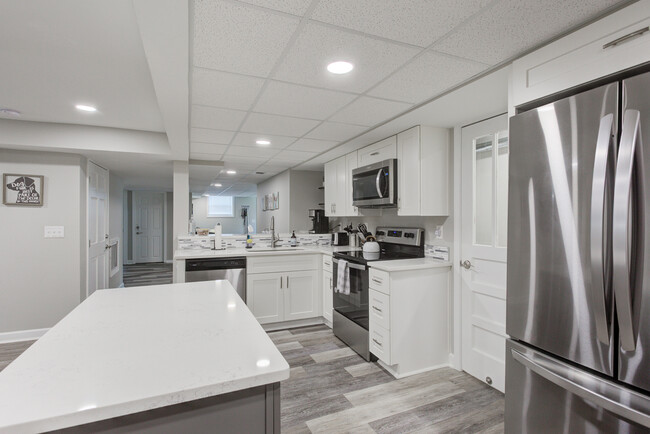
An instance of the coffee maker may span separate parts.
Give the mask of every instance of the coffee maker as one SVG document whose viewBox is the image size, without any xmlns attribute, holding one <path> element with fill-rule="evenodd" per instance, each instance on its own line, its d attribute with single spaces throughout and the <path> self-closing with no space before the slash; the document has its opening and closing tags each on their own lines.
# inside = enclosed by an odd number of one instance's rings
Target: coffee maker
<svg viewBox="0 0 650 434">
<path fill-rule="evenodd" d="M 309 217 L 312 221 L 313 226 L 309 232 L 311 233 L 318 234 L 329 233 L 329 219 L 325 215 L 325 211 L 322 209 L 309 209 Z"/>
</svg>

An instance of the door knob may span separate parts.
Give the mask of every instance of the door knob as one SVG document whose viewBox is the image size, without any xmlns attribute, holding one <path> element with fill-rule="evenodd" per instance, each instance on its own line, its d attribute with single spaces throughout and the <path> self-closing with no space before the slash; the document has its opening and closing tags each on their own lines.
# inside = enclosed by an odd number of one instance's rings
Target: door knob
<svg viewBox="0 0 650 434">
<path fill-rule="evenodd" d="M 473 266 L 473 264 L 468 260 L 462 261 L 461 259 L 460 264 L 463 268 L 464 268 L 468 270 L 472 268 Z"/>
</svg>

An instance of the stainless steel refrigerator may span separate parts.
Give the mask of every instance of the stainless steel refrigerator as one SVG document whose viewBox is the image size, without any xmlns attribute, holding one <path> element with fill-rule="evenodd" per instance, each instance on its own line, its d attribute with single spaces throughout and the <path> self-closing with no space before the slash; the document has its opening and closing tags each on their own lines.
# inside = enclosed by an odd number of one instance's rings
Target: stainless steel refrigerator
<svg viewBox="0 0 650 434">
<path fill-rule="evenodd" d="M 516 115 L 510 121 L 509 212 L 507 293 L 506 398 L 506 433 L 650 432 L 650 72 L 637 75 L 601 86 Z"/>
</svg>

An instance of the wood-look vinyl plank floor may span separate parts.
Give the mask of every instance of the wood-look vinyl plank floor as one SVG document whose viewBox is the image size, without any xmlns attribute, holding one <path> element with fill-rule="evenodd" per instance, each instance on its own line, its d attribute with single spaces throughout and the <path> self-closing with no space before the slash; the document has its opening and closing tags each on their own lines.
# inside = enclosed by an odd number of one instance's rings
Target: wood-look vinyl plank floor
<svg viewBox="0 0 650 434">
<path fill-rule="evenodd" d="M 147 286 L 173 283 L 173 268 L 172 264 L 162 263 L 148 263 L 144 264 L 123 265 L 123 281 L 125 287 Z"/>
</svg>

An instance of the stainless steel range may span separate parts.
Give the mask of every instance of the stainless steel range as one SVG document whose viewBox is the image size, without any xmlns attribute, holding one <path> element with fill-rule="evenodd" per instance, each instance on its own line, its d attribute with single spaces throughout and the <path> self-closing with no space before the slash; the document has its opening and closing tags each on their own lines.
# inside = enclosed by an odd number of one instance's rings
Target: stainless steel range
<svg viewBox="0 0 650 434">
<path fill-rule="evenodd" d="M 424 230 L 417 228 L 378 227 L 375 234 L 380 247 L 379 257 L 374 253 L 372 259 L 360 251 L 348 251 L 334 253 L 333 266 L 334 291 L 333 296 L 333 330 L 335 335 L 348 345 L 366 360 L 370 360 L 369 343 L 369 264 L 376 261 L 381 261 L 420 258 L 424 256 Z M 341 261 L 345 261 L 349 276 L 349 291 L 337 285 Z"/>
</svg>

